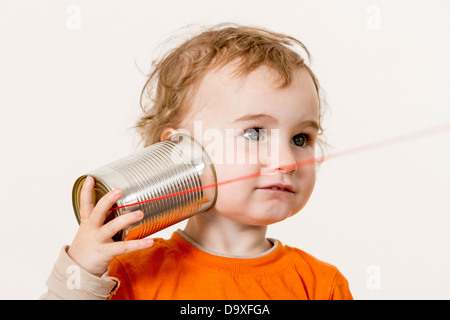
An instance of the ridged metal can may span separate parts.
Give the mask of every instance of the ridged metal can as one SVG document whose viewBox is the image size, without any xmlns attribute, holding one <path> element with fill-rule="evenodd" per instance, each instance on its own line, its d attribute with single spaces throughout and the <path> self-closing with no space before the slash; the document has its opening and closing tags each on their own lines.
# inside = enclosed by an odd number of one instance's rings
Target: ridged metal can
<svg viewBox="0 0 450 320">
<path fill-rule="evenodd" d="M 112 238 L 117 241 L 122 240 L 141 239 L 201 212 L 205 211 L 214 206 L 217 196 L 217 180 L 214 166 L 209 156 L 200 143 L 190 136 L 182 133 L 177 133 L 169 139 L 151 145 L 138 152 L 117 160 L 81 176 L 75 181 L 72 192 L 73 207 L 78 223 L 81 223 L 80 210 L 80 199 L 81 189 L 88 175 L 94 177 L 96 181 L 93 192 L 93 200 L 94 206 L 101 197 L 115 188 L 121 188 L 123 193 L 121 197 L 108 213 L 105 223 L 110 220 L 127 212 L 142 210 L 145 216 L 139 221 L 120 231 Z"/>
</svg>

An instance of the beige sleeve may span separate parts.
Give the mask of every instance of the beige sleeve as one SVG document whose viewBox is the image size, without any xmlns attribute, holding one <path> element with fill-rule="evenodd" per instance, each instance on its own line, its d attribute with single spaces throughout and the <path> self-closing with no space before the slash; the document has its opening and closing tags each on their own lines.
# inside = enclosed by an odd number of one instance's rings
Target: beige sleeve
<svg viewBox="0 0 450 320">
<path fill-rule="evenodd" d="M 108 270 L 100 277 L 94 275 L 83 269 L 74 262 L 67 253 L 69 246 L 65 246 L 61 249 L 60 254 L 46 283 L 48 291 L 39 298 L 42 300 L 107 300 L 118 289 L 119 285 L 118 279 L 112 277 L 108 277 Z"/>
</svg>

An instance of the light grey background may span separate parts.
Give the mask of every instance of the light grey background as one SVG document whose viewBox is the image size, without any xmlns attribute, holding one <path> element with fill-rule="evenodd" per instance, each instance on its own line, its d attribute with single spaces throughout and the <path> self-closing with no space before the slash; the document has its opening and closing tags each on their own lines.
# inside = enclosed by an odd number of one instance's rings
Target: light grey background
<svg viewBox="0 0 450 320">
<path fill-rule="evenodd" d="M 449 74 L 450 70 L 449 22 L 450 2 L 445 0 L 413 1 L 350 0 L 332 1 L 234 1 L 79 1 L 26 1 L 0 0 L 0 85 L 1 129 L 0 299 L 35 299 L 46 290 L 45 282 L 62 245 L 71 243 L 77 229 L 71 202 L 72 184 L 79 175 L 136 151 L 136 136 L 130 128 L 140 114 L 139 95 L 152 59 L 171 46 L 159 45 L 183 26 L 210 25 L 227 21 L 260 26 L 292 35 L 304 42 L 313 55 L 312 66 L 326 92 L 329 105 L 325 126 L 332 153 L 450 122 Z M 316 188 L 308 205 L 296 216 L 269 228 L 269 236 L 310 253 L 320 259 L 336 265 L 347 278 L 355 299 L 449 299 L 450 239 L 449 231 L 450 135 L 448 131 L 438 134 L 425 136 L 324 162 L 319 172 Z M 167 238 L 181 224 L 154 235 Z"/>
</svg>

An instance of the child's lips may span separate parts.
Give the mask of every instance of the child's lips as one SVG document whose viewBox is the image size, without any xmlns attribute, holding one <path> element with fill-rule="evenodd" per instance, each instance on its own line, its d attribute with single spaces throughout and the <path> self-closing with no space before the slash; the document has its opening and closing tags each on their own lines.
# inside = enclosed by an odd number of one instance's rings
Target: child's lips
<svg viewBox="0 0 450 320">
<path fill-rule="evenodd" d="M 257 189 L 262 190 L 274 192 L 291 193 L 295 193 L 293 188 L 291 185 L 279 184 L 274 184 L 270 185 L 259 188 Z"/>
<path fill-rule="evenodd" d="M 258 189 L 263 191 L 270 192 L 283 193 L 288 194 L 292 194 L 294 193 L 289 191 L 283 190 L 274 190 L 267 188 L 260 188 Z"/>
</svg>

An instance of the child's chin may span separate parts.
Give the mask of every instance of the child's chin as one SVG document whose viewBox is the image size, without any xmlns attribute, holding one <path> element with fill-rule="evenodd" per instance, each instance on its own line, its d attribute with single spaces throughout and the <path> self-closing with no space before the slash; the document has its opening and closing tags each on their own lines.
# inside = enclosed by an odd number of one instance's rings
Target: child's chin
<svg viewBox="0 0 450 320">
<path fill-rule="evenodd" d="M 258 217 L 250 220 L 248 224 L 256 226 L 267 226 L 284 220 L 290 216 L 292 216 L 288 214 L 284 215 L 276 214 L 272 215 L 268 214 L 268 215 Z"/>
</svg>

